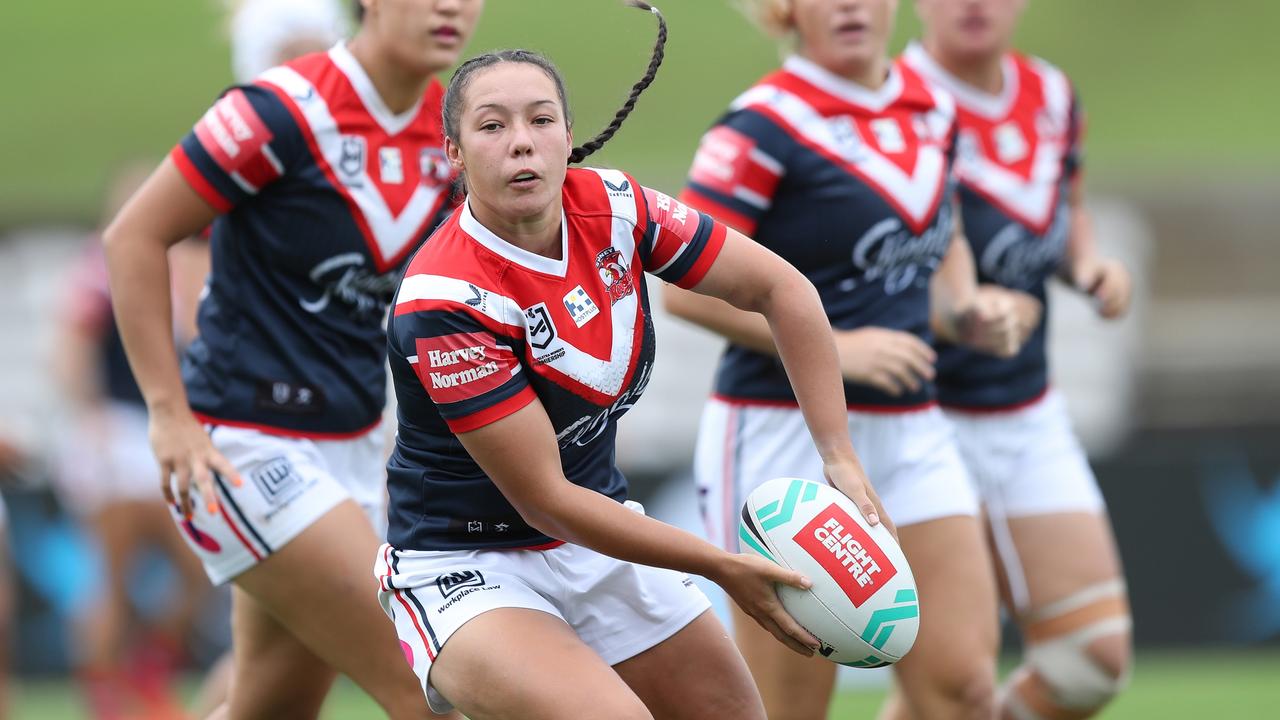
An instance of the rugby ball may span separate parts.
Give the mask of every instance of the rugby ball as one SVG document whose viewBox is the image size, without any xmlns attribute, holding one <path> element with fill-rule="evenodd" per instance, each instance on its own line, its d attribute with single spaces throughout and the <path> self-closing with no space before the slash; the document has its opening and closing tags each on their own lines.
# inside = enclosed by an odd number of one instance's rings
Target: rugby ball
<svg viewBox="0 0 1280 720">
<path fill-rule="evenodd" d="M 785 609 L 822 643 L 818 653 L 835 663 L 858 668 L 879 667 L 897 662 L 911 649 L 917 636 L 920 618 L 914 576 L 898 544 L 883 525 L 869 526 L 849 497 L 825 483 L 793 478 L 778 478 L 764 483 L 749 494 L 741 513 L 739 540 L 742 552 L 755 554 L 806 575 L 814 583 L 808 591 L 778 584 L 778 594 Z"/>
</svg>

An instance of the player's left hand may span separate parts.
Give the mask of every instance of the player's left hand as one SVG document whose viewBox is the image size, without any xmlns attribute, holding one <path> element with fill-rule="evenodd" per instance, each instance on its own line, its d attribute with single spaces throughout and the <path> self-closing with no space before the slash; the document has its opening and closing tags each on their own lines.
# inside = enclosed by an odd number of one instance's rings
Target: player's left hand
<svg viewBox="0 0 1280 720">
<path fill-rule="evenodd" d="M 975 293 L 973 303 L 961 316 L 959 324 L 961 343 L 981 352 L 1003 358 L 1013 357 L 1019 352 L 1030 335 L 1039 324 L 1043 308 L 1039 300 L 1025 293 L 993 285 L 980 285 Z"/>
<path fill-rule="evenodd" d="M 1132 279 L 1126 267 L 1118 260 L 1111 258 L 1091 258 L 1077 263 L 1072 270 L 1072 281 L 1076 288 L 1094 298 L 1099 315 L 1106 319 L 1115 319 L 1127 312 L 1130 303 L 1132 290 Z"/>
<path fill-rule="evenodd" d="M 866 477 L 860 466 L 852 462 L 838 461 L 824 464 L 824 475 L 828 483 L 851 499 L 859 509 L 869 525 L 883 524 L 897 540 L 896 528 L 884 509 L 880 499 L 870 481 Z"/>
</svg>

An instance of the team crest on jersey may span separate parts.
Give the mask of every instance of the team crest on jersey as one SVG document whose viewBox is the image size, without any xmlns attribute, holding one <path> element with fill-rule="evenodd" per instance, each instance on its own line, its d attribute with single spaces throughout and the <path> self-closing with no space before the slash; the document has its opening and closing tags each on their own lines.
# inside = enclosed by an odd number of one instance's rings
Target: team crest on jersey
<svg viewBox="0 0 1280 720">
<path fill-rule="evenodd" d="M 556 337 L 556 331 L 549 313 L 544 302 L 524 310 L 527 329 L 526 337 L 530 345 L 537 350 L 545 350 Z"/>
<path fill-rule="evenodd" d="M 443 150 L 439 148 L 422 148 L 419 155 L 420 177 L 424 184 L 431 187 L 436 187 L 448 181 L 452 173 L 447 157 Z"/>
<path fill-rule="evenodd" d="M 349 185 L 356 184 L 365 168 L 366 142 L 364 137 L 351 135 L 343 135 L 341 142 L 338 169 L 342 176 L 345 183 Z"/>
<path fill-rule="evenodd" d="M 579 329 L 599 313 L 599 308 L 581 286 L 577 286 L 563 297 L 563 304 Z"/>
<path fill-rule="evenodd" d="M 614 304 L 633 293 L 634 285 L 629 269 L 624 262 L 621 252 L 611 246 L 597 255 L 596 262 L 599 274 L 608 292 L 611 304 Z"/>
</svg>

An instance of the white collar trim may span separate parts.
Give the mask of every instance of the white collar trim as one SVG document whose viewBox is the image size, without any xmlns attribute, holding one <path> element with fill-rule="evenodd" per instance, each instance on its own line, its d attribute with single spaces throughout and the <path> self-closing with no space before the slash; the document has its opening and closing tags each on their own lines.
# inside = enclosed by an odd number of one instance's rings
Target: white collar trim
<svg viewBox="0 0 1280 720">
<path fill-rule="evenodd" d="M 1001 92 L 997 94 L 987 92 L 968 83 L 953 75 L 938 63 L 918 41 L 912 41 L 904 52 L 907 62 L 921 72 L 930 80 L 951 94 L 960 105 L 991 120 L 998 120 L 1007 116 L 1019 92 L 1019 76 L 1012 57 L 1006 54 L 1001 61 L 1003 80 Z"/>
<path fill-rule="evenodd" d="M 363 67 L 341 40 L 328 51 L 329 57 L 351 83 L 361 101 L 369 113 L 388 135 L 393 136 L 407 128 L 418 114 L 422 104 L 422 98 L 418 99 L 411 108 L 397 115 L 388 108 Z"/>
<path fill-rule="evenodd" d="M 473 215 L 468 199 L 460 210 L 459 226 L 462 230 L 486 248 L 502 257 L 528 269 L 553 276 L 562 277 L 566 276 L 569 252 L 567 232 L 567 222 L 563 210 L 561 216 L 561 257 L 557 260 L 527 251 L 501 238 L 480 223 Z"/>
<path fill-rule="evenodd" d="M 901 94 L 903 87 L 903 82 L 896 65 L 891 63 L 886 81 L 879 89 L 873 90 L 835 74 L 806 58 L 793 54 L 784 61 L 783 69 L 797 76 L 831 94 L 846 101 L 875 112 L 880 112 L 894 102 Z"/>
</svg>

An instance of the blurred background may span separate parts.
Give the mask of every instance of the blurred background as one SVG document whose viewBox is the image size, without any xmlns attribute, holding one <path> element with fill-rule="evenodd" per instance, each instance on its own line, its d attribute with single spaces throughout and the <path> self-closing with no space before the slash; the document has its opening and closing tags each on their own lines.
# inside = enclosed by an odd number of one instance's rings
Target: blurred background
<svg viewBox="0 0 1280 720">
<path fill-rule="evenodd" d="M 1266 0 L 1211 3 L 1183 0 L 1030 0 L 1018 38 L 1020 49 L 1049 59 L 1072 76 L 1088 114 L 1086 183 L 1103 250 L 1128 262 L 1139 287 L 1133 314 L 1122 323 L 1102 327 L 1078 295 L 1054 294 L 1053 383 L 1066 395 L 1112 512 L 1129 581 L 1139 653 L 1132 687 L 1103 718 L 1277 717 L 1280 670 L 1280 203 L 1280 97 L 1274 90 L 1280 47 L 1274 40 L 1280 5 Z M 74 269 L 106 211 L 109 178 L 133 162 L 157 163 L 231 81 L 226 5 L 215 0 L 56 0 L 6 3 L 0 30 L 0 64 L 5 92 L 0 127 L 0 450 L 17 458 L 4 480 L 15 618 L 10 639 L 14 718 L 86 717 L 71 671 L 81 625 L 102 593 L 102 562 L 58 478 L 96 460 L 80 456 L 68 470 L 66 446 L 81 428 L 65 378 L 54 371 L 66 351 L 57 327 L 69 299 L 84 288 Z M 679 190 L 699 136 L 735 95 L 777 64 L 780 51 L 725 0 L 669 0 L 662 6 L 672 28 L 666 63 L 626 126 L 593 162 L 626 169 L 646 184 L 673 193 Z M 654 37 L 651 20 L 610 0 L 491 0 L 468 53 L 518 45 L 548 52 L 565 72 L 579 133 L 587 136 L 605 124 L 643 69 Z M 659 365 L 645 398 L 621 425 L 620 455 L 638 497 L 658 517 L 699 529 L 689 469 L 696 426 L 720 343 L 674 320 L 659 318 Z M 128 600 L 139 616 L 160 615 L 176 593 L 178 572 L 158 553 L 136 566 Z M 184 652 L 197 668 L 215 658 L 225 643 L 225 607 L 216 595 L 205 604 Z M 833 717 L 871 717 L 883 692 L 883 675 L 850 673 Z M 348 685 L 339 687 L 326 711 L 329 718 L 376 716 L 375 706 Z M 895 53 L 918 27 L 910 0 L 901 0 Z"/>
</svg>

